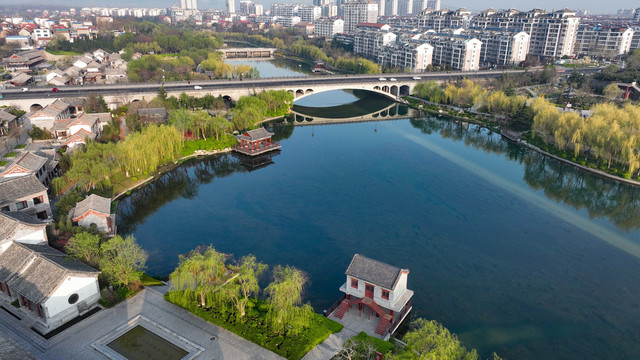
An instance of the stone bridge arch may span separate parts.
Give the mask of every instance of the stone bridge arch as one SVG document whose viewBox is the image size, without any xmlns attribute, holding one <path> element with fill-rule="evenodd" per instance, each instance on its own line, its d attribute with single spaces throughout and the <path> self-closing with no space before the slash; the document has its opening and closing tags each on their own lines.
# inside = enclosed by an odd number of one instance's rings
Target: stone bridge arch
<svg viewBox="0 0 640 360">
<path fill-rule="evenodd" d="M 410 85 L 382 85 L 384 84 L 377 85 L 368 84 L 361 86 L 351 86 L 347 85 L 343 86 L 323 86 L 305 89 L 292 89 L 286 90 L 294 96 L 294 102 L 305 97 L 323 92 L 337 90 L 363 90 L 379 94 L 387 97 L 395 101 L 400 96 L 408 95 L 411 89 Z"/>
<path fill-rule="evenodd" d="M 29 112 L 37 111 L 43 109 L 43 106 L 38 103 L 35 103 L 31 105 L 29 109 L 31 111 Z"/>
</svg>

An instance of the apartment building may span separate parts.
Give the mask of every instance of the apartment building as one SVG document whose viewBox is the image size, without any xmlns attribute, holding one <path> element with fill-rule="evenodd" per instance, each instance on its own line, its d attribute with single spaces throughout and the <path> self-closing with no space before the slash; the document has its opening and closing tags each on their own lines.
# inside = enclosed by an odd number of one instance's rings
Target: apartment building
<svg viewBox="0 0 640 360">
<path fill-rule="evenodd" d="M 288 17 L 292 17 L 297 15 L 298 11 L 301 6 L 300 4 L 281 4 L 275 3 L 271 5 L 271 16 Z"/>
<path fill-rule="evenodd" d="M 300 6 L 298 9 L 297 14 L 301 19 L 302 22 L 312 23 L 322 15 L 322 8 L 318 6 L 312 5 L 306 6 Z"/>
<path fill-rule="evenodd" d="M 450 28 L 468 28 L 471 23 L 472 16 L 470 11 L 463 8 L 456 10 L 437 10 L 425 9 L 416 17 L 414 25 L 420 29 L 429 29 L 440 32 Z"/>
<path fill-rule="evenodd" d="M 354 35 L 354 45 L 353 49 L 354 53 L 358 54 L 366 58 L 373 59 L 377 59 L 377 51 L 383 46 L 395 44 L 397 35 L 391 32 L 382 30 L 374 30 L 358 29 Z"/>
<path fill-rule="evenodd" d="M 378 4 L 371 0 L 357 0 L 348 2 L 343 5 L 345 28 L 345 33 L 354 33 L 358 24 L 361 23 L 376 23 L 378 15 Z"/>
<path fill-rule="evenodd" d="M 526 12 L 510 9 L 503 11 L 489 9 L 482 12 L 471 21 L 471 26 L 479 28 L 497 28 L 507 30 L 523 31 L 530 35 L 530 54 L 547 57 L 559 57 L 573 54 L 578 27 L 580 19 L 575 12 L 567 9 L 558 10 L 550 13 L 540 9 L 534 9 Z"/>
<path fill-rule="evenodd" d="M 433 48 L 430 44 L 417 41 L 409 41 L 402 43 L 398 43 L 381 47 L 378 51 L 377 63 L 383 66 L 394 68 L 399 68 L 409 72 L 423 72 L 427 70 L 428 66 L 432 64 L 433 54 Z"/>
<path fill-rule="evenodd" d="M 449 66 L 452 68 L 464 71 L 477 71 L 479 67 L 481 55 L 482 43 L 480 40 L 473 37 L 464 35 L 433 34 L 425 34 L 419 39 L 433 46 L 433 57 L 432 61 L 434 65 Z"/>
<path fill-rule="evenodd" d="M 480 65 L 485 66 L 498 65 L 496 66 L 516 65 L 526 60 L 526 56 L 529 51 L 530 37 L 525 31 L 514 31 L 494 29 L 468 29 L 463 33 L 474 37 L 481 41 L 482 45 L 480 59 Z"/>
<path fill-rule="evenodd" d="M 633 28 L 626 26 L 616 26 L 581 24 L 578 28 L 575 45 L 575 53 L 578 55 L 594 55 L 606 57 L 613 57 L 624 54 L 630 51 L 635 31 Z"/>
<path fill-rule="evenodd" d="M 321 37 L 329 38 L 333 38 L 336 34 L 344 32 L 344 20 L 337 18 L 330 18 L 323 17 L 316 19 L 313 23 L 315 27 L 314 30 L 314 35 Z"/>
</svg>

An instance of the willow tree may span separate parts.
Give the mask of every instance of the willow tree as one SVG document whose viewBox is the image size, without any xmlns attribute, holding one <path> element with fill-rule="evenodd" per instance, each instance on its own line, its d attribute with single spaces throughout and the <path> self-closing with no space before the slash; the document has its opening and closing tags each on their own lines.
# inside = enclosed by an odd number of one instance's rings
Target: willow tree
<svg viewBox="0 0 640 360">
<path fill-rule="evenodd" d="M 279 265 L 274 268 L 273 273 L 274 281 L 269 284 L 265 289 L 268 299 L 269 309 L 267 315 L 268 320 L 275 331 L 279 331 L 288 326 L 290 333 L 295 334 L 301 331 L 303 327 L 307 326 L 311 320 L 313 315 L 313 311 L 310 305 L 306 304 L 302 305 L 302 292 L 304 284 L 307 282 L 307 276 L 300 270 L 291 266 L 284 267 Z"/>
<path fill-rule="evenodd" d="M 233 124 L 231 123 L 226 119 L 219 116 L 217 116 L 212 118 L 211 125 L 211 129 L 214 135 L 216 140 L 219 140 L 220 135 L 232 130 L 233 128 Z"/>
<path fill-rule="evenodd" d="M 233 281 L 229 284 L 224 286 L 223 289 L 228 296 L 232 301 L 238 312 L 238 317 L 244 317 L 246 306 L 251 296 L 256 296 L 260 289 L 258 282 L 258 278 L 268 267 L 268 266 L 256 260 L 255 256 L 251 255 L 248 255 L 243 257 L 235 268 L 237 275 Z"/>
<path fill-rule="evenodd" d="M 199 300 L 201 306 L 205 306 L 208 302 L 217 301 L 221 298 L 214 292 L 218 287 L 225 283 L 228 277 L 225 262 L 226 258 L 225 254 L 218 252 L 211 246 L 204 251 L 195 250 L 184 256 L 180 255 L 179 264 L 175 271 L 170 275 L 171 283 L 170 289 L 174 291 L 183 291 L 187 298 L 194 296 Z"/>
<path fill-rule="evenodd" d="M 125 172 L 127 176 L 140 173 L 144 171 L 154 171 L 158 166 L 168 162 L 173 161 L 182 149 L 182 137 L 179 131 L 175 127 L 164 125 L 159 126 L 147 126 L 141 132 L 129 134 L 125 141 L 117 143 L 117 158 L 120 165 Z"/>
</svg>

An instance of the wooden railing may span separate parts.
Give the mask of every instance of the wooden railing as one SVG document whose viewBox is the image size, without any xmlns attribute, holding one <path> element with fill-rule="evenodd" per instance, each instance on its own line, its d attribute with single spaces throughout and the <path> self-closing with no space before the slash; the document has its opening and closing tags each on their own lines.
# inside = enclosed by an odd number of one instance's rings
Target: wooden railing
<svg viewBox="0 0 640 360">
<path fill-rule="evenodd" d="M 342 294 L 342 296 L 327 310 L 325 310 L 324 315 L 326 317 L 328 317 L 340 304 L 346 297 L 346 294 Z"/>
<path fill-rule="evenodd" d="M 394 320 L 388 330 L 391 333 L 397 329 L 404 317 L 407 313 L 412 307 L 412 300 L 409 300 L 409 301 L 398 314 L 397 319 L 394 313 L 394 317 L 397 320 Z"/>
</svg>

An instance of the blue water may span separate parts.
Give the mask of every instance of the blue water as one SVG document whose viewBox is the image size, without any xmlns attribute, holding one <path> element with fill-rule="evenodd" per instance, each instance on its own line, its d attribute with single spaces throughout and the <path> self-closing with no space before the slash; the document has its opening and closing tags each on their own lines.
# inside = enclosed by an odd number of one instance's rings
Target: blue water
<svg viewBox="0 0 640 360">
<path fill-rule="evenodd" d="M 290 137 L 281 140 L 282 151 L 269 165 L 250 172 L 231 154 L 189 162 L 160 177 L 159 181 L 127 198 L 119 206 L 119 230 L 133 234 L 149 254 L 148 273 L 165 276 L 177 265 L 178 256 L 203 243 L 238 257 L 251 253 L 269 265 L 290 264 L 308 272 L 310 281 L 305 298 L 319 311 L 330 306 L 340 294 L 338 289 L 345 280 L 344 272 L 354 253 L 360 253 L 410 270 L 408 287 L 414 290 L 414 315 L 437 320 L 459 335 L 468 347 L 477 348 L 483 356 L 495 351 L 508 359 L 632 359 L 640 354 L 638 311 L 640 307 L 640 195 L 637 189 L 594 177 L 508 143 L 485 129 L 445 119 L 426 118 L 383 122 L 296 127 Z"/>
<path fill-rule="evenodd" d="M 312 74 L 311 69 L 305 64 L 299 64 L 289 60 L 277 59 L 268 60 L 262 59 L 225 59 L 224 62 L 234 65 L 248 65 L 258 70 L 261 78 L 286 77 L 294 77 L 307 76 Z"/>
</svg>

